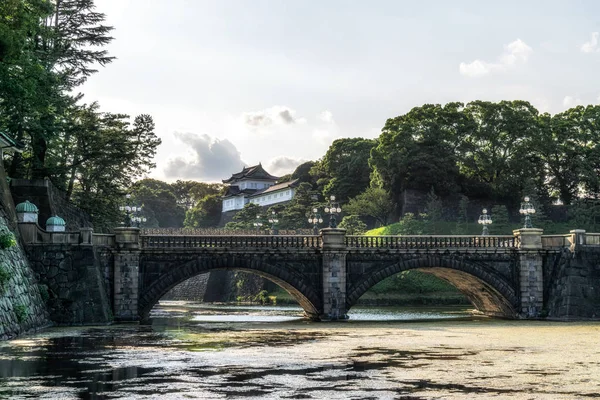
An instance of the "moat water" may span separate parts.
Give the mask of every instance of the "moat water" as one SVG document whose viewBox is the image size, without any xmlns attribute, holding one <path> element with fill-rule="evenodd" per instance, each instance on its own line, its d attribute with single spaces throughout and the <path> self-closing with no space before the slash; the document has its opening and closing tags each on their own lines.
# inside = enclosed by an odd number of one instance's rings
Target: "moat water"
<svg viewBox="0 0 600 400">
<path fill-rule="evenodd" d="M 474 317 L 467 308 L 357 308 L 352 310 L 349 322 L 317 323 L 301 319 L 301 309 L 294 307 L 211 306 L 177 302 L 163 302 L 152 311 L 152 325 L 117 325 L 97 327 L 52 328 L 37 334 L 6 342 L 0 342 L 0 398 L 95 399 L 127 398 L 132 399 L 248 398 L 265 399 L 445 399 L 490 398 L 549 399 L 600 398 L 600 322 L 505 321 Z"/>
</svg>

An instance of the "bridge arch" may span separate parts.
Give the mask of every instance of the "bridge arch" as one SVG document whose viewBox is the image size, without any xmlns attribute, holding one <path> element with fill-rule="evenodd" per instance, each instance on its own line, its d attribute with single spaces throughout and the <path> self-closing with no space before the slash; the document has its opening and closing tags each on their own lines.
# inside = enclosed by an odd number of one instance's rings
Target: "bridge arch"
<svg viewBox="0 0 600 400">
<path fill-rule="evenodd" d="M 468 298 L 478 310 L 487 315 L 508 318 L 516 318 L 519 304 L 519 296 L 516 288 L 506 279 L 481 263 L 476 263 L 463 260 L 457 260 L 450 257 L 428 255 L 408 260 L 402 260 L 393 264 L 385 266 L 371 272 L 363 278 L 357 280 L 356 284 L 349 286 L 346 301 L 346 306 L 348 310 L 353 306 L 364 293 L 376 284 L 385 279 L 403 271 L 416 270 L 431 274 L 448 282 L 454 286 Z"/>
<path fill-rule="evenodd" d="M 248 272 L 258 275 L 275 283 L 288 292 L 299 304 L 303 309 L 308 317 L 312 319 L 319 319 L 321 304 L 321 298 L 307 279 L 291 270 L 282 267 L 256 258 L 230 255 L 228 256 L 200 257 L 180 264 L 157 276 L 139 295 L 138 306 L 140 320 L 144 321 L 148 319 L 149 313 L 154 306 L 167 292 L 180 283 L 194 276 L 214 270 L 231 270 Z"/>
</svg>

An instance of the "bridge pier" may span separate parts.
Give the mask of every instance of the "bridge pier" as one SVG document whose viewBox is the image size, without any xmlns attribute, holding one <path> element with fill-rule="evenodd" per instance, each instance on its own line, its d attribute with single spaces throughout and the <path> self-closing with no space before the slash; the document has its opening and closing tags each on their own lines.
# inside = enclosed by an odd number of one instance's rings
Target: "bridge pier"
<svg viewBox="0 0 600 400">
<path fill-rule="evenodd" d="M 348 319 L 346 305 L 346 282 L 347 272 L 345 236 L 346 231 L 342 229 L 326 228 L 321 230 L 323 255 L 322 268 L 323 298 L 323 311 L 319 318 L 323 321 L 345 320 Z"/>
<path fill-rule="evenodd" d="M 519 267 L 520 304 L 521 308 L 519 314 L 521 318 L 538 318 L 543 307 L 543 258 L 541 253 L 542 247 L 542 236 L 543 230 L 534 228 L 525 228 L 513 231 L 514 236 L 518 239 Z"/>
<path fill-rule="evenodd" d="M 113 312 L 115 321 L 128 322 L 139 321 L 138 304 L 139 270 L 140 254 L 140 247 L 139 240 L 140 232 L 139 228 L 126 227 L 124 228 L 115 228 L 115 242 L 117 249 L 114 256 L 114 287 Z"/>
</svg>

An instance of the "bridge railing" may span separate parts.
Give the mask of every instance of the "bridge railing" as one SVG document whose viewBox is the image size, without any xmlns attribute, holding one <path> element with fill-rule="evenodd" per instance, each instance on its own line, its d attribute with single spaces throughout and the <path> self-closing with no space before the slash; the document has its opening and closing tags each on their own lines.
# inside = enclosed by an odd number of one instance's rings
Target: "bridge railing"
<svg viewBox="0 0 600 400">
<path fill-rule="evenodd" d="M 141 235 L 141 242 L 142 248 L 235 248 L 239 247 L 248 248 L 321 248 L 321 237 L 317 235 L 260 235 L 238 236 L 202 236 L 198 235 L 190 236 L 185 236 Z"/>
<path fill-rule="evenodd" d="M 546 249 L 557 248 L 569 247 L 571 243 L 571 234 L 564 234 L 562 235 L 542 235 L 541 238 L 542 243 L 542 247 Z"/>
<path fill-rule="evenodd" d="M 412 235 L 408 236 L 345 236 L 345 245 L 350 248 L 380 248 L 403 249 L 436 248 L 514 248 L 518 247 L 518 239 L 511 235 L 470 236 L 466 235 L 443 236 L 433 235 Z"/>
</svg>

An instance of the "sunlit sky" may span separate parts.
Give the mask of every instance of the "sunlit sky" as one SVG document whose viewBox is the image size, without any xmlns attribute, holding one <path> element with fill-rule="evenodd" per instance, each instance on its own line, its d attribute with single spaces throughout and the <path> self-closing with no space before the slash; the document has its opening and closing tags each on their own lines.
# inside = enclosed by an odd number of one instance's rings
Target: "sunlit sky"
<svg viewBox="0 0 600 400">
<path fill-rule="evenodd" d="M 152 115 L 163 142 L 155 159 L 157 166 L 150 176 L 161 180 L 189 179 L 218 182 L 245 166 L 261 162 L 272 175 L 290 173 L 300 162 L 322 158 L 333 139 L 343 137 L 377 137 L 387 118 L 398 116 L 421 104 L 455 101 L 521 99 L 531 101 L 541 112 L 557 113 L 576 104 L 600 103 L 600 1 L 431 1 L 213 0 L 96 0 L 97 10 L 107 14 L 107 24 L 116 27 L 108 51 L 118 58 L 91 78 L 83 87 L 86 102 L 99 101 L 102 111 Z"/>
</svg>

